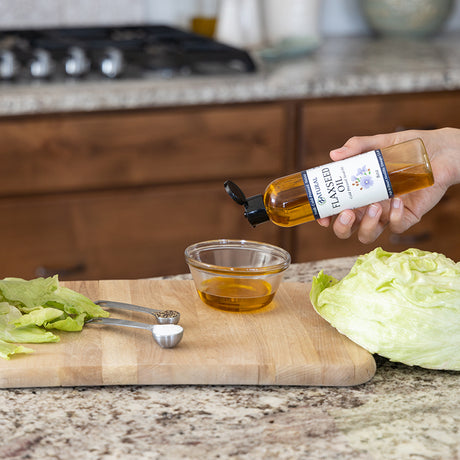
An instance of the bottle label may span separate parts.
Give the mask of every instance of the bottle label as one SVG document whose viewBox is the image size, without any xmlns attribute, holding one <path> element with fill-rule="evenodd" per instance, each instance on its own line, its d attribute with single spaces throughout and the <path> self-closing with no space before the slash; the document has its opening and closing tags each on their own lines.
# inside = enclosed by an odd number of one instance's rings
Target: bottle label
<svg viewBox="0 0 460 460">
<path fill-rule="evenodd" d="M 375 150 L 361 154 L 325 165 L 302 171 L 302 175 L 309 201 L 316 219 L 337 214 L 343 210 L 357 208 L 393 197 L 393 191 L 387 170 L 380 150 Z"/>
</svg>

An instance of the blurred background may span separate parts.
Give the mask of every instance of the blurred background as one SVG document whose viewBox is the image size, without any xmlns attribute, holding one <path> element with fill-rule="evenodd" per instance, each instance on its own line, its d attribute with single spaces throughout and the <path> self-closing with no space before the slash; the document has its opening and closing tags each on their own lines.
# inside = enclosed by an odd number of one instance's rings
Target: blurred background
<svg viewBox="0 0 460 460">
<path fill-rule="evenodd" d="M 1 0 L 0 5 L 0 28 L 5 29 L 9 28 L 94 25 L 165 23 L 184 28 L 191 28 L 193 18 L 204 14 L 219 15 L 219 10 L 226 1 L 222 0 L 64 0 Z M 370 29 L 362 14 L 358 0 L 310 0 L 306 2 L 278 0 L 278 4 L 285 9 L 296 3 L 305 3 L 311 12 L 318 10 L 318 27 L 321 34 L 327 36 L 361 35 L 370 33 Z M 459 1 L 455 0 L 455 5 L 446 24 L 446 31 L 460 30 L 460 14 Z M 265 4 L 271 3 L 270 0 L 259 0 L 259 10 L 263 9 Z M 241 8 L 244 2 L 235 1 L 235 7 Z M 401 3 L 413 3 L 409 0 Z M 250 4 L 253 0 L 246 0 Z"/>
<path fill-rule="evenodd" d="M 273 243 L 289 251 L 295 263 L 362 254 L 380 246 L 393 252 L 413 247 L 440 252 L 459 261 L 460 189 L 452 187 L 441 202 L 417 225 L 401 236 L 385 231 L 375 243 L 363 246 L 355 237 L 344 241 L 313 222 L 287 229 L 265 223 L 253 229 L 243 216 L 243 210 L 228 197 L 222 184 L 228 179 L 235 181 L 248 196 L 262 193 L 272 179 L 330 162 L 329 151 L 343 144 L 349 137 L 416 128 L 460 127 L 460 0 L 0 0 L 0 237 L 3 252 L 0 261 L 0 276 L 36 277 L 57 274 L 63 279 L 137 278 L 185 273 L 184 249 L 191 243 L 216 238 L 241 238 Z"/>
</svg>

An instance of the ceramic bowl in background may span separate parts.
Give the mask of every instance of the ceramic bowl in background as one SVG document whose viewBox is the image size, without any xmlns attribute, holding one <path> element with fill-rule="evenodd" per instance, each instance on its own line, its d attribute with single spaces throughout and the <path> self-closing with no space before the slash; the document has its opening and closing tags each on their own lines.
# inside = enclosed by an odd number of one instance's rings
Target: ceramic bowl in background
<svg viewBox="0 0 460 460">
<path fill-rule="evenodd" d="M 360 0 L 360 7 L 367 22 L 373 31 L 382 36 L 393 37 L 419 38 L 432 36 L 440 32 L 451 13 L 454 5 L 454 0 Z"/>
</svg>

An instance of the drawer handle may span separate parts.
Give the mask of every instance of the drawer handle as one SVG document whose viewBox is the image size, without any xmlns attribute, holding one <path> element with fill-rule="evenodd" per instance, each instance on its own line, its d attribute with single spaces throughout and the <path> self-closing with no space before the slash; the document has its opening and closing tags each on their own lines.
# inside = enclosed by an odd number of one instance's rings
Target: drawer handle
<svg viewBox="0 0 460 460">
<path fill-rule="evenodd" d="M 407 235 L 391 234 L 389 239 L 392 244 L 405 245 L 412 245 L 427 241 L 433 236 L 430 232 L 422 232 L 422 233 L 411 235 Z"/>
<path fill-rule="evenodd" d="M 56 274 L 60 277 L 66 277 L 75 276 L 80 274 L 86 271 L 87 267 L 84 263 L 79 263 L 72 267 L 62 268 L 49 268 L 44 266 L 40 266 L 36 268 L 35 272 L 36 276 L 41 277 L 48 277 L 52 276 Z"/>
</svg>

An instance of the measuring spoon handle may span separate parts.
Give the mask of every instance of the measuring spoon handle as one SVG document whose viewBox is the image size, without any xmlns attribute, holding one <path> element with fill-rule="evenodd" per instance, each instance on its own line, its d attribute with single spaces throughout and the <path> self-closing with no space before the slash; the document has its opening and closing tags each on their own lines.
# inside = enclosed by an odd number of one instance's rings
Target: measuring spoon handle
<svg viewBox="0 0 460 460">
<path fill-rule="evenodd" d="M 162 310 L 154 309 L 122 302 L 102 300 L 98 300 L 93 302 L 102 307 L 111 308 L 115 308 L 133 311 L 148 313 L 154 315 L 158 313 L 162 312 Z"/>
<path fill-rule="evenodd" d="M 153 325 L 148 324 L 144 323 L 126 320 L 114 318 L 92 318 L 87 322 L 98 323 L 108 325 L 121 326 L 135 328 L 139 328 L 148 330 L 153 331 Z"/>
</svg>

